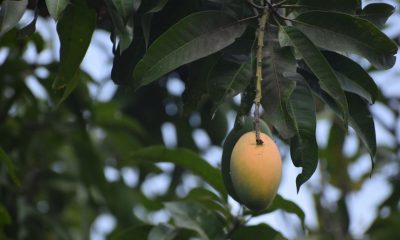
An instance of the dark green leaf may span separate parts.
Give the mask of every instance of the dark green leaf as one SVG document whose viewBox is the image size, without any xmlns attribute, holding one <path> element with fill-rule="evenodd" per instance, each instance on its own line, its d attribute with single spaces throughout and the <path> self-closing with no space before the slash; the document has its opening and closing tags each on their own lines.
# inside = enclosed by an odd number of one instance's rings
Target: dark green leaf
<svg viewBox="0 0 400 240">
<path fill-rule="evenodd" d="M 1 228 L 5 225 L 11 224 L 12 222 L 11 216 L 9 214 L 7 210 L 8 209 L 5 209 L 0 203 L 0 235 L 1 233 Z M 1 148 L 0 150 L 1 152 Z"/>
<path fill-rule="evenodd" d="M 151 229 L 147 238 L 147 240 L 173 240 L 177 234 L 179 230 L 170 225 L 164 224 L 159 224 Z"/>
<path fill-rule="evenodd" d="M 264 214 L 270 213 L 277 210 L 281 210 L 290 213 L 292 213 L 298 216 L 302 223 L 303 227 L 305 226 L 305 214 L 301 208 L 295 203 L 282 197 L 281 195 L 277 194 L 275 198 L 270 207 L 269 206 L 266 210 L 259 212 L 255 212 L 251 211 L 247 212 L 253 216 L 260 216 Z"/>
<path fill-rule="evenodd" d="M 325 58 L 316 46 L 300 31 L 293 27 L 286 26 L 288 27 L 281 27 L 280 32 L 280 36 L 281 44 L 293 46 L 295 49 L 303 59 L 307 65 L 320 81 L 320 84 L 323 90 L 325 90 L 336 102 L 340 108 L 341 115 L 345 125 L 347 128 L 348 114 L 348 107 L 345 95 L 341 87 L 340 83 L 335 74 L 334 71 Z"/>
<path fill-rule="evenodd" d="M 186 84 L 185 90 L 182 97 L 184 105 L 184 114 L 189 114 L 194 111 L 196 111 L 203 101 L 207 93 L 207 86 L 208 80 L 214 67 L 217 63 L 220 58 L 220 54 L 214 54 L 198 60 L 190 64 L 189 67 L 190 71 L 189 72 L 188 82 Z"/>
<path fill-rule="evenodd" d="M 355 13 L 356 11 L 357 10 L 361 8 L 361 0 L 323 0 L 325 1 L 317 0 L 298 0 L 297 3 L 299 5 L 304 6 L 309 9 L 316 9 L 330 11 L 335 11 L 351 13 Z"/>
<path fill-rule="evenodd" d="M 290 98 L 289 112 L 293 120 L 293 124 L 295 129 L 295 136 L 290 141 L 290 150 L 293 163 L 297 167 L 302 167 L 302 172 L 298 175 L 296 179 L 297 191 L 299 191 L 301 185 L 307 181 L 312 176 L 316 169 L 318 164 L 318 147 L 315 134 L 316 130 L 316 112 L 314 100 L 311 91 L 305 82 L 298 80 L 297 85 Z"/>
<path fill-rule="evenodd" d="M 14 183 L 15 184 L 19 187 L 21 186 L 21 183 L 16 174 L 15 168 L 13 162 L 2 148 L 0 148 L 0 162 L 2 162 L 5 166 L 7 170 L 7 171 Z"/>
<path fill-rule="evenodd" d="M 15 27 L 21 18 L 25 11 L 28 3 L 28 0 L 13 1 L 14 0 L 6 0 L 2 2 L 0 12 L 0 37 L 10 30 Z"/>
<path fill-rule="evenodd" d="M 394 13 L 395 9 L 393 6 L 385 3 L 372 3 L 370 4 L 369 4 L 363 8 L 361 14 L 358 16 L 360 17 L 370 21 L 380 28 L 382 28 L 385 24 L 388 18 Z"/>
<path fill-rule="evenodd" d="M 394 56 L 397 52 L 397 47 L 395 43 L 370 22 L 364 19 L 352 16 L 347 14 L 335 12 L 312 11 L 301 14 L 297 17 L 293 23 L 298 28 L 303 32 L 317 45 L 323 48 L 346 53 L 354 53 L 366 58 L 376 67 L 386 69 L 391 68 L 395 62 Z"/>
<path fill-rule="evenodd" d="M 223 220 L 217 215 L 202 205 L 196 202 L 184 201 L 180 201 L 178 202 L 171 202 L 165 203 L 165 207 L 170 213 L 174 221 L 175 225 L 181 228 L 189 229 L 197 232 L 200 237 L 205 240 L 220 240 L 225 239 L 223 230 L 224 226 Z"/>
<path fill-rule="evenodd" d="M 233 232 L 231 240 L 242 240 L 246 239 L 259 240 L 271 239 L 269 240 L 285 239 L 280 233 L 266 224 L 258 224 L 260 225 L 250 226 L 244 226 L 239 228 Z"/>
<path fill-rule="evenodd" d="M 150 33 L 152 19 L 154 14 L 162 10 L 164 7 L 168 2 L 168 0 L 159 0 L 158 3 L 145 13 L 142 17 L 141 23 L 143 31 L 144 41 L 145 39 L 145 44 L 146 48 L 148 48 Z"/>
<path fill-rule="evenodd" d="M 267 122 L 277 129 L 277 130 L 282 137 L 286 139 L 291 137 L 294 133 L 291 123 L 290 117 L 287 110 L 286 104 L 296 84 L 294 80 L 288 77 L 288 74 L 293 74 L 296 70 L 296 64 L 295 59 L 291 52 L 290 48 L 280 48 L 277 33 L 277 29 L 269 25 L 265 40 L 265 46 L 263 56 L 265 60 L 263 62 L 263 90 L 261 103 L 266 113 L 266 118 Z"/>
<path fill-rule="evenodd" d="M 376 153 L 376 139 L 374 122 L 372 116 L 370 112 L 368 103 L 358 96 L 351 93 L 346 93 L 347 97 L 349 106 L 350 116 L 351 116 L 350 120 L 350 124 L 357 134 L 361 140 L 361 141 L 368 151 L 371 157 L 372 164 L 374 164 L 374 157 Z"/>
<path fill-rule="evenodd" d="M 137 151 L 132 154 L 132 158 L 137 160 L 141 160 L 155 162 L 171 162 L 191 171 L 195 174 L 199 176 L 207 182 L 217 190 L 224 196 L 226 195 L 226 191 L 223 185 L 222 181 L 222 177 L 219 171 L 211 166 L 207 161 L 201 158 L 195 153 L 187 149 L 168 149 L 162 146 L 155 146 L 141 149 Z"/>
<path fill-rule="evenodd" d="M 113 3 L 116 8 L 118 13 L 122 18 L 124 20 L 124 24 L 126 24 L 127 20 L 133 16 L 134 11 L 136 11 L 140 4 L 141 0 L 112 0 Z"/>
<path fill-rule="evenodd" d="M 358 96 L 354 94 L 350 93 L 346 93 L 348 103 L 349 107 L 349 125 L 354 129 L 364 145 L 369 152 L 371 156 L 372 164 L 376 151 L 376 140 L 374 122 L 368 107 L 368 103 Z M 318 84 L 318 80 L 311 74 L 305 71 L 301 71 L 301 75 L 307 80 L 311 88 L 324 102 L 328 104 L 333 111 L 337 114 L 340 119 L 341 116 L 340 111 L 337 105 L 333 99 L 323 90 L 322 90 Z"/>
<path fill-rule="evenodd" d="M 225 61 L 221 60 L 216 64 L 210 74 L 210 78 L 208 78 L 208 91 L 211 97 L 214 101 L 214 108 L 212 112 L 214 112 L 217 107 L 238 94 L 243 91 L 247 86 L 251 80 L 253 75 L 253 58 L 254 57 L 250 56 L 247 61 L 243 62 L 242 64 L 238 64 L 233 62 Z"/>
<path fill-rule="evenodd" d="M 69 0 L 45 0 L 47 8 L 51 16 L 57 21 L 61 18 L 63 12 L 70 2 Z"/>
<path fill-rule="evenodd" d="M 123 6 L 115 6 L 113 0 L 105 0 L 104 2 L 106 6 L 112 22 L 114 29 L 113 33 L 111 37 L 113 44 L 115 44 L 117 35 L 119 38 L 119 46 L 120 54 L 130 46 L 133 40 L 133 30 L 134 32 L 133 24 L 134 26 L 133 19 L 133 12 L 127 15 L 127 19 L 123 18 L 126 10 Z M 134 10 L 134 6 L 132 2 L 132 7 Z M 121 3 L 118 0 L 117 3 Z"/>
<path fill-rule="evenodd" d="M 206 11 L 192 14 L 184 18 L 164 33 L 151 45 L 141 61 L 137 65 L 133 74 L 133 84 L 135 88 L 145 85 L 156 80 L 165 74 L 180 66 L 211 54 L 233 43 L 235 39 L 241 35 L 245 29 L 244 25 L 237 22 L 238 21 L 223 12 L 215 11 Z"/>
<path fill-rule="evenodd" d="M 109 238 L 111 240 L 122 240 L 131 239 L 133 235 L 134 237 L 135 235 L 135 239 L 147 239 L 148 236 L 153 226 L 151 225 L 138 225 L 140 226 L 135 226 L 121 230 L 114 232 L 113 232 Z"/>
<path fill-rule="evenodd" d="M 370 76 L 360 65 L 349 58 L 334 52 L 326 51 L 321 51 L 326 58 L 334 70 L 336 70 L 340 80 L 342 84 L 342 88 L 347 91 L 355 93 L 363 97 L 371 103 L 374 103 L 378 95 L 378 88 L 374 81 Z M 339 76 L 341 73 L 343 77 Z"/>
<path fill-rule="evenodd" d="M 73 83 L 73 80 L 85 55 L 90 43 L 93 32 L 95 28 L 96 20 L 96 14 L 95 10 L 88 7 L 85 1 L 77 1 L 68 6 L 64 12 L 63 16 L 57 25 L 57 30 L 60 40 L 60 66 L 57 78 L 56 79 L 53 84 L 53 88 L 59 89 L 64 88 Z"/>
</svg>

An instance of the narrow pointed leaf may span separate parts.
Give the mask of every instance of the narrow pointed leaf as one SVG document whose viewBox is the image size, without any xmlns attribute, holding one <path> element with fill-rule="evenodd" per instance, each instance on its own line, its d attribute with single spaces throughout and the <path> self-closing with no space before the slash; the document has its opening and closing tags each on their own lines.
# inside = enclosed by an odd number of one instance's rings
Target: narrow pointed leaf
<svg viewBox="0 0 400 240">
<path fill-rule="evenodd" d="M 150 35 L 151 25 L 152 19 L 154 14 L 161 11 L 165 6 L 168 2 L 168 0 L 159 0 L 158 3 L 145 13 L 142 17 L 141 22 L 145 44 L 146 48 L 148 48 L 149 41 Z"/>
<path fill-rule="evenodd" d="M 345 127 L 347 127 L 348 114 L 348 107 L 346 98 L 339 81 L 334 71 L 325 58 L 319 50 L 302 32 L 295 28 L 287 26 L 288 27 L 281 27 L 280 34 L 280 40 L 282 40 L 281 44 L 293 46 L 298 53 L 302 57 L 306 64 L 317 77 L 320 81 L 321 86 L 335 101 L 339 106 L 341 115 L 344 122 Z"/>
<path fill-rule="evenodd" d="M 296 27 L 306 34 L 315 44 L 323 48 L 336 51 L 348 53 L 355 53 L 369 60 L 375 67 L 385 69 L 391 68 L 395 62 L 395 55 L 397 52 L 397 48 L 396 44 L 373 24 L 367 20 L 346 14 L 337 12 L 312 11 L 301 14 L 297 17 L 293 23 Z"/>
<path fill-rule="evenodd" d="M 214 101 L 214 108 L 212 112 L 215 112 L 216 108 L 227 100 L 235 96 L 241 92 L 245 90 L 245 89 L 252 79 L 253 73 L 253 61 L 254 59 L 251 55 L 247 60 L 241 64 L 236 63 L 227 61 L 219 61 L 214 67 L 212 71 L 208 80 L 208 91 L 211 97 Z"/>
<path fill-rule="evenodd" d="M 326 51 L 321 51 L 326 58 L 334 70 L 342 74 L 346 77 L 344 84 L 342 81 L 342 87 L 347 91 L 355 93 L 363 97 L 371 103 L 374 103 L 378 95 L 378 88 L 376 84 L 370 75 L 356 62 L 349 58 L 334 52 Z"/>
<path fill-rule="evenodd" d="M 296 4 L 307 7 L 309 9 L 316 9 L 330 11 L 336 11 L 350 13 L 355 13 L 360 7 L 361 9 L 361 0 L 323 0 L 325 1 L 317 0 L 298 0 Z"/>
<path fill-rule="evenodd" d="M 373 23 L 380 28 L 384 27 L 385 24 L 389 17 L 394 13 L 395 9 L 393 6 L 385 3 L 373 3 L 369 4 L 363 8 L 361 14 L 358 16 L 364 19 L 368 20 Z"/>
<path fill-rule="evenodd" d="M 181 228 L 188 229 L 195 231 L 202 239 L 207 240 L 221 240 L 225 239 L 224 233 L 223 229 L 225 224 L 222 218 L 219 217 L 215 212 L 211 211 L 202 205 L 197 202 L 191 201 L 181 201 L 177 202 L 168 202 L 164 204 L 167 210 L 171 215 L 174 221 L 175 225 Z"/>
<path fill-rule="evenodd" d="M 281 48 L 278 41 L 277 30 L 270 26 L 265 39 L 265 46 L 263 56 L 264 56 L 263 67 L 263 91 L 261 103 L 266 113 L 267 119 L 266 117 L 267 122 L 273 126 L 284 139 L 290 138 L 294 133 L 291 123 L 290 117 L 287 110 L 287 102 L 291 93 L 295 87 L 295 81 L 287 77 L 285 74 L 293 74 L 296 69 L 296 64 L 294 56 L 291 53 L 290 48 Z"/>
<path fill-rule="evenodd" d="M 205 11 L 192 14 L 184 18 L 165 32 L 151 45 L 141 61 L 137 65 L 133 73 L 133 86 L 136 88 L 148 84 L 180 66 L 209 55 L 222 49 L 234 42 L 236 38 L 240 36 L 245 31 L 245 26 L 239 23 L 233 18 L 225 13 L 217 11 Z"/>
<path fill-rule="evenodd" d="M 355 131 L 363 144 L 370 154 L 371 158 L 372 164 L 374 164 L 373 160 L 376 153 L 376 139 L 374 122 L 371 114 L 368 107 L 368 103 L 360 97 L 354 94 L 350 93 L 346 93 L 348 103 L 349 107 L 349 124 Z M 332 110 L 340 117 L 341 117 L 339 108 L 336 103 L 325 91 L 321 89 L 315 76 L 305 71 L 300 70 L 302 76 L 306 79 L 310 86 L 313 92 L 322 100 L 329 105 Z"/>
<path fill-rule="evenodd" d="M 16 186 L 20 187 L 21 186 L 21 182 L 20 181 L 16 174 L 16 171 L 13 162 L 2 148 L 0 148 L 0 162 L 2 162 L 6 168 L 7 171 L 10 177 Z"/>
<path fill-rule="evenodd" d="M 90 8 L 84 1 L 76 1 L 65 10 L 63 16 L 57 24 L 57 30 L 60 40 L 60 66 L 58 74 L 53 84 L 53 88 L 59 89 L 67 87 L 67 85 L 72 84 L 75 75 L 79 68 L 89 46 L 96 22 L 96 14 L 95 10 Z"/>
<path fill-rule="evenodd" d="M 66 8 L 70 2 L 69 0 L 45 0 L 47 8 L 52 18 L 56 20 L 57 22 L 61 17 L 63 12 Z"/>
<path fill-rule="evenodd" d="M 316 130 L 316 113 L 314 100 L 311 91 L 305 82 L 298 80 L 297 85 L 290 98 L 289 104 L 290 114 L 293 120 L 293 124 L 295 129 L 295 136 L 290 141 L 290 150 L 293 163 L 297 167 L 302 167 L 302 172 L 298 175 L 296 179 L 297 191 L 299 191 L 301 185 L 307 181 L 312 176 L 316 169 L 318 164 L 318 147 L 315 134 Z"/>
<path fill-rule="evenodd" d="M 140 160 L 154 162 L 170 162 L 178 165 L 190 171 L 199 176 L 217 190 L 223 195 L 226 196 L 226 191 L 223 185 L 222 178 L 220 171 L 211 166 L 207 161 L 201 158 L 195 153 L 187 149 L 168 149 L 162 146 L 156 146 L 144 148 L 134 152 L 131 157 L 135 160 Z"/>
<path fill-rule="evenodd" d="M 1 3 L 0 16 L 0 37 L 7 32 L 16 26 L 24 13 L 26 9 L 28 2 L 28 0 L 13 1 L 14 0 L 5 0 Z"/>
</svg>

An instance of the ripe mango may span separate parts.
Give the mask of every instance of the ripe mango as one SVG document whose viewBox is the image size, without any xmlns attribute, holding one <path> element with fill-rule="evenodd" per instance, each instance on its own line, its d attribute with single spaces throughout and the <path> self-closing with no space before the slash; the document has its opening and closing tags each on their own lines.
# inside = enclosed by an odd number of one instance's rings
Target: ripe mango
<svg viewBox="0 0 400 240">
<path fill-rule="evenodd" d="M 223 179 L 224 184 L 230 196 L 237 201 L 241 202 L 235 191 L 232 185 L 232 182 L 230 174 L 230 167 L 231 157 L 232 151 L 235 145 L 241 136 L 246 133 L 254 130 L 253 123 L 255 118 L 247 116 L 242 119 L 241 124 L 237 127 L 231 130 L 224 142 L 223 146 L 223 150 L 221 168 Z M 260 119 L 260 126 L 261 132 L 271 136 L 271 132 L 267 125 L 264 121 Z"/>
<path fill-rule="evenodd" d="M 256 136 L 255 132 L 247 132 L 239 138 L 232 151 L 230 166 L 230 176 L 234 190 L 241 203 L 242 203 L 250 209 L 254 211 L 259 211 L 268 207 L 272 202 L 277 192 L 281 180 L 282 168 L 281 156 L 277 147 L 273 140 L 267 135 L 263 133 L 260 133 L 260 137 L 264 143 L 260 145 L 256 145 Z"/>
</svg>

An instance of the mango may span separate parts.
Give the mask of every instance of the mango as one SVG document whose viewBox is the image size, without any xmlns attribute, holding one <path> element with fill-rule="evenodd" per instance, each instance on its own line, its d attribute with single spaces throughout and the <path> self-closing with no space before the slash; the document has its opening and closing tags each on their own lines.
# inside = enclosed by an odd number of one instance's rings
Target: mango
<svg viewBox="0 0 400 240">
<path fill-rule="evenodd" d="M 277 192 L 281 180 L 282 170 L 282 165 L 281 156 L 277 147 L 273 140 L 267 135 L 263 133 L 260 133 L 260 137 L 264 143 L 260 145 L 256 145 L 256 136 L 255 132 L 247 132 L 241 136 L 235 145 L 232 151 L 230 165 L 230 175 L 233 188 L 240 202 L 253 211 L 260 211 L 268 207 L 272 202 Z"/>
<path fill-rule="evenodd" d="M 225 187 L 229 195 L 238 202 L 241 202 L 235 191 L 232 185 L 232 182 L 230 174 L 230 164 L 232 151 L 235 145 L 241 136 L 246 133 L 254 130 L 253 124 L 254 118 L 249 116 L 245 116 L 242 120 L 240 125 L 230 131 L 224 142 L 223 147 L 222 159 L 221 164 L 221 170 Z M 269 128 L 265 122 L 260 118 L 260 128 L 262 132 L 270 136 L 272 136 L 271 132 Z"/>
</svg>

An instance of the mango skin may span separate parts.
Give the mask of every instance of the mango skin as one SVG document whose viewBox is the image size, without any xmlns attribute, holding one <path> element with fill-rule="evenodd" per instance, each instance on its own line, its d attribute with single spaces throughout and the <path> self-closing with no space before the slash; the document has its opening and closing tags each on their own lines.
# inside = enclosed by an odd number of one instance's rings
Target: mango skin
<svg viewBox="0 0 400 240">
<path fill-rule="evenodd" d="M 235 191 L 234 187 L 233 187 L 231 178 L 230 173 L 230 164 L 232 151 L 235 145 L 241 136 L 246 133 L 254 130 L 253 123 L 255 118 L 248 116 L 243 118 L 242 126 L 232 129 L 226 138 L 223 145 L 223 149 L 221 165 L 221 172 L 223 177 L 223 181 L 229 195 L 235 200 L 240 203 L 242 203 Z M 272 136 L 271 132 L 267 124 L 260 118 L 260 128 L 262 132 L 270 136 Z"/>
<path fill-rule="evenodd" d="M 282 165 L 281 156 L 277 147 L 273 140 L 265 134 L 261 132 L 260 136 L 264 143 L 261 145 L 257 145 L 255 132 L 248 132 L 242 135 L 235 145 L 232 152 L 230 166 L 230 174 L 233 187 L 239 199 L 245 206 L 254 211 L 260 211 L 268 207 L 272 202 L 277 192 L 281 180 L 282 170 Z"/>
</svg>

